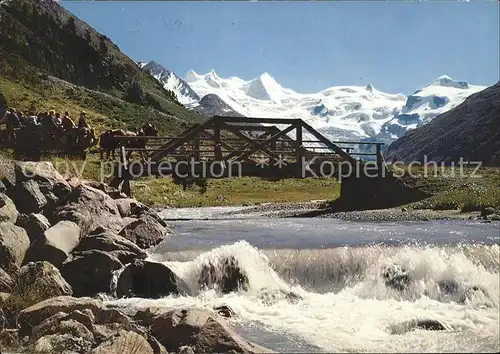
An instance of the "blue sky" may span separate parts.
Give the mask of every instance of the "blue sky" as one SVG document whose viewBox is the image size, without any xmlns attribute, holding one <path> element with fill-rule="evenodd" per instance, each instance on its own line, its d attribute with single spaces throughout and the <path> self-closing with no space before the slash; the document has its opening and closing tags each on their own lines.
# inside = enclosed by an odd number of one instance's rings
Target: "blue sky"
<svg viewBox="0 0 500 354">
<path fill-rule="evenodd" d="M 209 2 L 170 2 L 117 2 L 62 1 L 62 5 L 78 17 L 109 37 L 131 58 L 138 61 L 154 60 L 184 77 L 189 68 L 203 74 L 213 69 L 222 77 L 237 76 L 249 80 L 267 71 L 283 86 L 305 93 L 319 91 L 334 85 L 364 85 L 371 84 L 382 91 L 409 94 L 444 74 L 472 84 L 491 85 L 499 81 L 499 3 L 495 1 L 459 2 L 444 1 L 436 2 L 282 2 Z"/>
</svg>

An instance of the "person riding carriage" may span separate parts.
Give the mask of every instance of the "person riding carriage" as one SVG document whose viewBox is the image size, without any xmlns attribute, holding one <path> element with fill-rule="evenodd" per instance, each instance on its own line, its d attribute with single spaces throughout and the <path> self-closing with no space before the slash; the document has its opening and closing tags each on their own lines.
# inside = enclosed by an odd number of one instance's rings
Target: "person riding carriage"
<svg viewBox="0 0 500 354">
<path fill-rule="evenodd" d="M 12 108 L 13 109 L 8 110 L 4 116 L 0 120 L 0 124 L 5 135 L 3 139 L 10 143 L 11 142 L 15 141 L 16 132 L 19 131 L 22 125 L 21 120 L 18 114 L 16 109 Z"/>
<path fill-rule="evenodd" d="M 87 113 L 85 111 L 81 111 L 79 119 L 76 128 L 73 128 L 73 130 L 76 130 L 76 143 L 79 145 L 91 145 L 95 140 L 95 136 L 94 129 L 87 123 L 86 118 Z"/>
</svg>

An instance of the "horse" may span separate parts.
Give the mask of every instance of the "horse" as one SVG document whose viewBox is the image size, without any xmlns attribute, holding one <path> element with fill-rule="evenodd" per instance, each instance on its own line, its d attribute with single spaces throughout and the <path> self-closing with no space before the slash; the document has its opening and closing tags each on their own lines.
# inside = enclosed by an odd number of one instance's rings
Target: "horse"
<svg viewBox="0 0 500 354">
<path fill-rule="evenodd" d="M 99 141 L 100 149 L 100 159 L 102 160 L 104 156 L 104 153 L 106 153 L 106 159 L 109 159 L 111 154 L 112 159 L 116 159 L 115 151 L 120 147 L 123 142 L 122 142 L 114 137 L 135 136 L 135 133 L 121 129 L 114 129 L 112 130 L 108 130 L 104 132 L 100 135 Z"/>
<path fill-rule="evenodd" d="M 134 139 L 126 140 L 125 144 L 126 148 L 131 149 L 127 155 L 127 159 L 129 160 L 132 154 L 134 149 L 139 150 L 140 155 L 142 159 L 146 159 L 148 155 L 146 151 L 143 151 L 147 148 L 148 139 L 145 138 L 141 139 Z M 147 123 L 138 130 L 136 136 L 141 137 L 158 137 L 158 131 L 156 127 L 151 123 Z"/>
<path fill-rule="evenodd" d="M 145 149 L 147 144 L 147 139 L 116 139 L 116 137 L 125 137 L 148 136 L 158 136 L 158 130 L 152 123 L 146 124 L 135 132 L 120 129 L 108 130 L 101 134 L 99 139 L 100 145 L 100 159 L 104 159 L 104 153 L 106 153 L 106 159 L 109 159 L 111 154 L 112 159 L 116 159 L 115 150 L 122 146 L 128 149 Z M 129 151 L 127 155 L 127 159 L 130 159 L 133 151 Z M 144 157 L 143 151 L 141 151 L 141 156 Z"/>
</svg>

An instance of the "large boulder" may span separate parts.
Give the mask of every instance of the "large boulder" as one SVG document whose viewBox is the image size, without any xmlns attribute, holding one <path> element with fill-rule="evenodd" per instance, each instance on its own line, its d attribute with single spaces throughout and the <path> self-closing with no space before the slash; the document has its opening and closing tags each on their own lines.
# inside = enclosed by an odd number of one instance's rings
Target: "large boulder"
<svg viewBox="0 0 500 354">
<path fill-rule="evenodd" d="M 51 162 L 36 162 L 28 161 L 26 162 L 16 162 L 15 167 L 16 185 L 32 180 L 38 184 L 40 190 L 46 198 L 49 201 L 53 204 L 61 202 L 71 193 L 71 187 L 62 175 L 56 170 Z"/>
<path fill-rule="evenodd" d="M 31 243 L 34 243 L 39 238 L 51 227 L 50 223 L 46 217 L 42 214 L 36 214 L 32 213 L 28 215 L 24 214 L 19 215 L 16 225 L 21 227 L 26 230 L 27 234 L 30 239 Z"/>
<path fill-rule="evenodd" d="M 81 227 L 83 236 L 87 235 L 96 228 L 101 227 L 114 231 L 118 231 L 122 226 L 122 219 L 115 203 L 113 199 L 103 192 L 94 188 L 85 185 L 81 185 L 74 189 L 67 199 L 65 205 L 58 207 L 51 216 L 53 222 L 64 220 L 73 221 Z"/>
<path fill-rule="evenodd" d="M 116 309 L 107 308 L 99 301 L 89 298 L 77 298 L 65 296 L 59 296 L 41 302 L 21 311 L 17 318 L 17 324 L 19 328 L 19 332 L 22 337 L 29 336 L 29 341 L 38 343 L 40 339 L 55 335 L 63 336 L 70 335 L 70 343 L 64 342 L 62 346 L 55 348 L 56 352 L 73 351 L 89 353 L 91 348 L 95 348 L 114 337 L 120 336 L 120 331 L 130 331 L 136 333 L 146 340 L 149 344 L 154 354 L 168 354 L 165 348 L 151 335 L 147 329 L 139 325 L 132 319 Z M 74 338 L 80 339 L 80 344 L 86 344 L 85 348 L 74 348 Z M 127 352 L 127 348 L 123 348 L 123 354 Z M 121 353 L 122 351 L 113 351 L 113 353 Z M 103 348 L 108 346 L 104 344 Z"/>
<path fill-rule="evenodd" d="M 159 298 L 173 294 L 185 294 L 189 291 L 186 284 L 166 266 L 160 263 L 136 260 L 134 263 L 127 265 L 118 278 L 116 289 L 116 297 L 123 297 Z"/>
<path fill-rule="evenodd" d="M 159 216 L 156 212 L 151 212 L 144 212 L 140 214 L 136 215 L 133 216 L 137 218 L 148 216 L 154 219 L 161 225 L 166 228 L 169 228 L 169 226 L 164 219 Z"/>
<path fill-rule="evenodd" d="M 21 268 L 13 283 L 10 293 L 10 297 L 5 305 L 5 313 L 11 326 L 12 326 L 16 314 L 20 311 L 32 305 L 53 297 L 63 295 L 71 295 L 72 291 L 70 286 L 62 277 L 58 269 L 47 262 L 38 262 L 36 263 L 31 263 Z"/>
<path fill-rule="evenodd" d="M 127 196 L 118 189 L 110 186 L 102 182 L 94 181 L 85 181 L 84 184 L 90 187 L 100 190 L 109 196 L 113 199 L 118 199 L 127 198 Z"/>
<path fill-rule="evenodd" d="M 50 263 L 45 261 L 39 262 L 31 262 L 23 266 L 20 270 L 16 283 L 16 292 L 17 292 L 26 296 L 28 295 L 32 298 L 36 298 L 40 301 L 53 297 L 65 295 L 70 296 L 72 295 L 72 289 L 71 287 L 62 276 L 59 270 Z"/>
<path fill-rule="evenodd" d="M 126 227 L 126 226 L 131 224 L 132 223 L 137 221 L 139 219 L 132 217 L 124 217 L 122 220 L 122 228 Z"/>
<path fill-rule="evenodd" d="M 98 250 L 89 250 L 91 251 L 74 252 L 67 261 L 62 264 L 61 271 L 64 278 L 72 285 L 74 296 L 94 296 L 100 293 L 109 293 L 114 271 L 121 269 L 123 265 L 118 259 L 109 253 Z"/>
<path fill-rule="evenodd" d="M 249 282 L 248 278 L 243 269 L 239 265 L 234 256 L 230 256 L 208 262 L 208 264 L 203 265 L 198 282 L 201 288 L 214 289 L 224 294 L 226 294 L 240 290 L 248 290 Z"/>
<path fill-rule="evenodd" d="M 69 255 L 78 244 L 80 239 L 80 227 L 71 221 L 61 221 L 47 230 L 33 243 L 28 252 L 26 262 L 33 261 L 48 261 L 57 267 L 59 267 L 69 256 Z"/>
<path fill-rule="evenodd" d="M 9 293 L 11 290 L 13 283 L 11 278 L 9 274 L 5 272 L 1 267 L 0 270 L 0 293 Z"/>
<path fill-rule="evenodd" d="M 40 189 L 39 184 L 32 179 L 17 184 L 11 194 L 19 212 L 26 214 L 35 213 L 40 213 L 47 204 L 47 199 Z"/>
<path fill-rule="evenodd" d="M 104 306 L 100 301 L 87 297 L 77 298 L 69 296 L 57 296 L 37 303 L 21 311 L 20 312 L 17 317 L 17 323 L 21 333 L 24 335 L 30 335 L 34 327 L 42 323 L 43 321 L 59 312 L 70 313 L 77 310 L 82 312 L 89 310 L 93 313 L 94 316 L 106 310 Z"/>
<path fill-rule="evenodd" d="M 87 353 L 91 349 L 92 343 L 87 341 L 80 337 L 67 333 L 62 334 L 58 333 L 44 336 L 37 340 L 33 345 L 28 348 L 30 353 L 66 353 L 70 354 L 77 353 Z"/>
<path fill-rule="evenodd" d="M 126 331 L 120 330 L 116 335 L 111 337 L 107 340 L 91 351 L 91 354 L 113 354 L 117 353 L 124 354 L 154 354 L 152 347 L 144 337 L 134 332 L 130 331 Z"/>
<path fill-rule="evenodd" d="M 160 315 L 152 319 L 151 332 L 154 337 L 170 351 L 178 352 L 180 347 L 188 345 L 197 353 L 229 352 L 233 351 L 237 353 L 259 353 L 272 352 L 267 349 L 259 346 L 243 339 L 232 329 L 228 325 L 225 320 L 213 312 L 205 309 L 192 308 L 185 310 L 174 310 Z"/>
<path fill-rule="evenodd" d="M 46 319 L 32 329 L 29 341 L 34 342 L 32 347 L 35 351 L 54 352 L 64 352 L 69 351 L 84 352 L 88 352 L 93 345 L 95 338 L 91 331 L 93 328 L 93 315 L 91 311 L 85 310 L 85 313 L 81 311 L 76 310 L 69 314 L 63 312 L 59 312 Z M 85 324 L 79 321 L 83 320 Z M 63 339 L 57 339 L 58 337 Z"/>
<path fill-rule="evenodd" d="M 9 222 L 15 224 L 19 215 L 19 213 L 13 201 L 6 195 L 2 193 L 0 193 L 0 222 Z"/>
<path fill-rule="evenodd" d="M 95 230 L 88 236 L 81 240 L 75 251 L 76 252 L 96 250 L 104 251 L 118 258 L 124 265 L 132 262 L 136 259 L 144 259 L 147 257 L 147 253 L 129 240 L 110 231 L 105 230 L 101 228 Z"/>
<path fill-rule="evenodd" d="M 29 237 L 24 229 L 9 222 L 2 222 L 0 225 L 0 268 L 4 269 L 9 273 L 20 266 L 21 266 L 27 250 L 28 250 L 30 243 Z"/>
<path fill-rule="evenodd" d="M 152 215 L 147 214 L 142 216 L 136 221 L 134 221 L 124 227 L 118 234 L 133 242 L 141 248 L 146 249 L 157 245 L 165 239 L 172 232 L 168 228 L 161 223 Z"/>
<path fill-rule="evenodd" d="M 47 319 L 33 329 L 33 339 L 37 339 L 47 335 L 58 334 L 70 334 L 75 337 L 84 339 L 88 342 L 92 343 L 94 341 L 94 337 L 91 331 L 84 325 L 77 321 L 73 319 L 66 318 L 67 314 L 61 312 Z"/>
<path fill-rule="evenodd" d="M 132 198 L 123 198 L 119 199 L 116 199 L 115 202 L 120 213 L 121 217 L 126 217 L 139 216 L 148 211 L 149 211 L 149 208 L 143 204 Z"/>
</svg>

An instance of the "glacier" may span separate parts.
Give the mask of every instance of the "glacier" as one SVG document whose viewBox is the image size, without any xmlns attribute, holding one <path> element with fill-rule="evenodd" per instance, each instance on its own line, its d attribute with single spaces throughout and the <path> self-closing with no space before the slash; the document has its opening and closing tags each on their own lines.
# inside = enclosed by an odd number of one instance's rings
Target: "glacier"
<svg viewBox="0 0 500 354">
<path fill-rule="evenodd" d="M 190 69 L 185 76 L 185 80 L 200 97 L 210 94 L 215 94 L 243 116 L 274 118 L 300 118 L 332 140 L 382 141 L 388 144 L 410 130 L 427 123 L 437 116 L 457 106 L 473 93 L 483 90 L 487 86 L 470 85 L 466 82 L 456 81 L 445 75 L 431 82 L 411 95 L 385 93 L 377 89 L 373 85 L 361 86 L 334 86 L 317 93 L 303 94 L 281 86 L 269 73 L 265 73 L 254 79 L 247 81 L 237 77 L 222 78 L 213 70 L 205 74 L 199 74 Z"/>
</svg>

